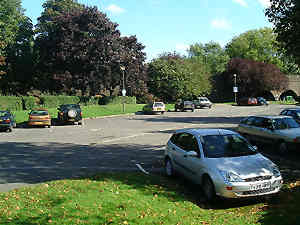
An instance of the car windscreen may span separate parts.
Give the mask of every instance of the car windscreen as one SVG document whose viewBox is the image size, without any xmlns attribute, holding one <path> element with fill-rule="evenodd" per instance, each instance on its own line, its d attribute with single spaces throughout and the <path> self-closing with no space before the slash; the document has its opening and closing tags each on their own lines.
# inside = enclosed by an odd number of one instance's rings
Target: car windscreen
<svg viewBox="0 0 300 225">
<path fill-rule="evenodd" d="M 278 118 L 273 120 L 274 128 L 280 130 L 285 129 L 296 128 L 300 128 L 300 126 L 294 119 L 290 118 Z"/>
<path fill-rule="evenodd" d="M 157 103 L 154 103 L 153 107 L 164 107 L 164 104 L 159 102 L 155 102 Z"/>
<path fill-rule="evenodd" d="M 203 147 L 204 155 L 207 158 L 214 158 L 233 157 L 237 157 L 258 154 L 255 150 L 245 139 L 238 135 L 208 135 L 206 136 L 201 136 L 200 139 Z"/>
<path fill-rule="evenodd" d="M 45 116 L 49 114 L 47 111 L 37 110 L 33 110 L 35 111 L 31 111 L 30 114 L 30 115 L 35 116 Z"/>
</svg>

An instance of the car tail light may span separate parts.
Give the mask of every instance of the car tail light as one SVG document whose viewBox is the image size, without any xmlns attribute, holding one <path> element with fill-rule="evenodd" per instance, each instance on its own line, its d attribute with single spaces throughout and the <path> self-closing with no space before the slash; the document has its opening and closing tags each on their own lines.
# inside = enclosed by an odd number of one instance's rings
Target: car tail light
<svg viewBox="0 0 300 225">
<path fill-rule="evenodd" d="M 5 119 L 7 120 L 3 120 L 5 121 L 3 122 L 10 123 L 10 119 Z"/>
<path fill-rule="evenodd" d="M 80 112 L 80 116 L 82 116 L 82 112 Z"/>
</svg>

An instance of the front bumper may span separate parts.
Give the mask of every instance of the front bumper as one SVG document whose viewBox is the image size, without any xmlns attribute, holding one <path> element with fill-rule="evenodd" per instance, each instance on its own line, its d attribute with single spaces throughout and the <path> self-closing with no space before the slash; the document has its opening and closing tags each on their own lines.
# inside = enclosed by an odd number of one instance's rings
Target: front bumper
<svg viewBox="0 0 300 225">
<path fill-rule="evenodd" d="M 230 183 L 217 186 L 216 187 L 216 194 L 223 197 L 228 198 L 235 198 L 252 197 L 265 195 L 274 194 L 280 191 L 280 189 L 282 185 L 282 177 L 277 177 L 279 178 L 273 178 L 269 180 L 250 182 L 242 182 Z"/>
</svg>

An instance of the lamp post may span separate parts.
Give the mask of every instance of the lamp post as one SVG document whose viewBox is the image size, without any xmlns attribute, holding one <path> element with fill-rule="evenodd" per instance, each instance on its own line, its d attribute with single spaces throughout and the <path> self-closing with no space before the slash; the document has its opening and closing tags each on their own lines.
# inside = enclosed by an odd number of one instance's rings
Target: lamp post
<svg viewBox="0 0 300 225">
<path fill-rule="evenodd" d="M 237 83 L 237 75 L 235 74 L 233 74 L 234 78 L 234 88 L 233 86 L 234 98 L 235 104 L 237 104 L 237 94 L 238 90 Z"/>
<path fill-rule="evenodd" d="M 125 83 L 125 78 L 124 74 L 125 70 L 125 66 L 120 66 L 120 68 L 122 71 L 122 93 L 123 99 L 122 103 L 123 113 L 125 112 L 125 98 L 126 94 Z"/>
</svg>

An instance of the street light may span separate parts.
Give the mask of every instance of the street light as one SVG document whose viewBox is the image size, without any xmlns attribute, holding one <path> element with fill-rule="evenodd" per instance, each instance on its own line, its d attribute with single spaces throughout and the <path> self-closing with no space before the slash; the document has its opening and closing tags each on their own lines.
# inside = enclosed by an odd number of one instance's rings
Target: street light
<svg viewBox="0 0 300 225">
<path fill-rule="evenodd" d="M 120 66 L 120 68 L 122 71 L 122 93 L 123 99 L 122 103 L 123 107 L 123 114 L 125 111 L 125 98 L 126 94 L 125 83 L 125 78 L 124 74 L 125 70 L 125 66 Z"/>
<path fill-rule="evenodd" d="M 234 78 L 234 88 L 233 86 L 234 98 L 235 104 L 237 104 L 237 94 L 238 90 L 237 83 L 237 75 L 235 74 L 233 74 Z"/>
</svg>

